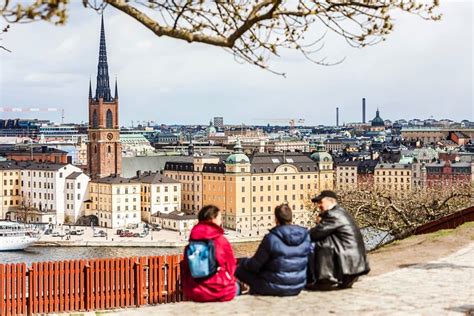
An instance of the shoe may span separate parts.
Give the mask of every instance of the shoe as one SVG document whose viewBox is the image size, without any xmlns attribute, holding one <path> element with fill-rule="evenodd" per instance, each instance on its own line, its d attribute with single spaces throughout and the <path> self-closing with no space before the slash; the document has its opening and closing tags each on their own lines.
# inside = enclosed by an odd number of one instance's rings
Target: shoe
<svg viewBox="0 0 474 316">
<path fill-rule="evenodd" d="M 309 291 L 330 291 L 337 290 L 339 289 L 339 285 L 338 283 L 328 282 L 314 282 L 316 283 L 307 284 L 305 288 Z"/>
<path fill-rule="evenodd" d="M 239 281 L 240 291 L 239 295 L 246 295 L 251 293 L 249 293 L 250 291 L 250 287 L 246 284 Z"/>
<path fill-rule="evenodd" d="M 342 283 L 339 286 L 340 289 L 343 289 L 352 288 L 353 284 L 358 280 L 359 276 L 349 275 L 345 275 L 344 274 L 343 279 Z"/>
</svg>

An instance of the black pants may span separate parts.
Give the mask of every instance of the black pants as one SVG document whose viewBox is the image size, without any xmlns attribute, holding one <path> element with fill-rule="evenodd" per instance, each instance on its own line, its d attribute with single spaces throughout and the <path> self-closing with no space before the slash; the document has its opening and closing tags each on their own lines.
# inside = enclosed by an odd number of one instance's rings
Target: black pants
<svg viewBox="0 0 474 316">
<path fill-rule="evenodd" d="M 261 277 L 254 273 L 245 269 L 240 265 L 238 265 L 238 266 L 235 273 L 236 278 L 240 281 L 248 285 L 250 288 L 249 294 L 261 294 L 265 295 L 267 293 L 261 293 L 263 288 L 265 287 L 264 285 L 265 281 Z"/>
</svg>

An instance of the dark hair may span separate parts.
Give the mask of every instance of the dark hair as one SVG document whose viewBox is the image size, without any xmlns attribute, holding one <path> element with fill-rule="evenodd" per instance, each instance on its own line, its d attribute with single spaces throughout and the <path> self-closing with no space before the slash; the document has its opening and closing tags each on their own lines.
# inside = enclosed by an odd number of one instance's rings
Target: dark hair
<svg viewBox="0 0 474 316">
<path fill-rule="evenodd" d="M 217 217 L 220 210 L 219 208 L 213 205 L 206 205 L 200 210 L 198 214 L 198 218 L 199 222 L 204 221 L 209 221 Z"/>
<path fill-rule="evenodd" d="M 275 208 L 275 216 L 279 224 L 282 225 L 291 224 L 292 222 L 292 211 L 288 204 L 281 204 Z"/>
</svg>

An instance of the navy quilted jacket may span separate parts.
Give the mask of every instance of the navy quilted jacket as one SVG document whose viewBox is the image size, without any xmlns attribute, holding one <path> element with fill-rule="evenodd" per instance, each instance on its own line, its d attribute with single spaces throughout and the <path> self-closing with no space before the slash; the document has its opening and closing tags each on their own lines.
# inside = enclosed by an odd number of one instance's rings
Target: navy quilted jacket
<svg viewBox="0 0 474 316">
<path fill-rule="evenodd" d="M 276 295 L 297 295 L 306 285 L 308 258 L 310 251 L 310 238 L 307 229 L 296 225 L 281 225 L 273 228 L 263 239 L 257 251 L 254 256 L 241 262 L 243 268 L 256 274 L 261 278 L 263 282 L 258 282 L 258 288 L 253 289 L 257 294 Z"/>
</svg>

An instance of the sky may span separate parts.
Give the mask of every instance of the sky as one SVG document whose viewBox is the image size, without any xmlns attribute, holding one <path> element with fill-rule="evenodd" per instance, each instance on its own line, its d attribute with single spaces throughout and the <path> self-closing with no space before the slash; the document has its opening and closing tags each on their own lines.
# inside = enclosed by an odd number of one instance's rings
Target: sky
<svg viewBox="0 0 474 316">
<path fill-rule="evenodd" d="M 441 4 L 442 22 L 426 21 L 414 15 L 395 13 L 395 30 L 380 44 L 360 49 L 351 47 L 341 38 L 331 34 L 326 37 L 324 49 L 317 55 L 335 61 L 345 57 L 344 63 L 334 66 L 320 66 L 293 52 L 284 52 L 280 58 L 271 58 L 271 68 L 288 74 L 285 78 L 248 64 L 238 64 L 231 55 L 220 48 L 157 36 L 131 18 L 109 6 L 104 13 L 109 69 L 112 90 L 114 77 L 118 78 L 120 124 L 130 126 L 132 121 L 152 121 L 165 124 L 206 124 L 215 116 L 223 116 L 225 124 L 265 124 L 273 119 L 305 119 L 305 125 L 335 124 L 335 108 L 340 107 L 340 123 L 361 122 L 361 98 L 367 98 L 367 119 L 372 119 L 378 107 L 382 119 L 447 118 L 459 121 L 465 119 L 474 120 L 473 71 L 473 0 L 443 0 Z M 99 49 L 100 15 L 75 3 L 69 13 L 69 23 L 65 26 L 57 26 L 44 22 L 12 25 L 8 33 L 2 35 L 2 44 L 13 52 L 0 52 L 0 107 L 50 107 L 64 110 L 64 122 L 82 123 L 87 121 L 89 78 L 92 78 L 94 92 Z M 0 112 L 0 118 L 41 118 L 61 122 L 61 116 L 59 112 L 26 114 Z"/>
</svg>

